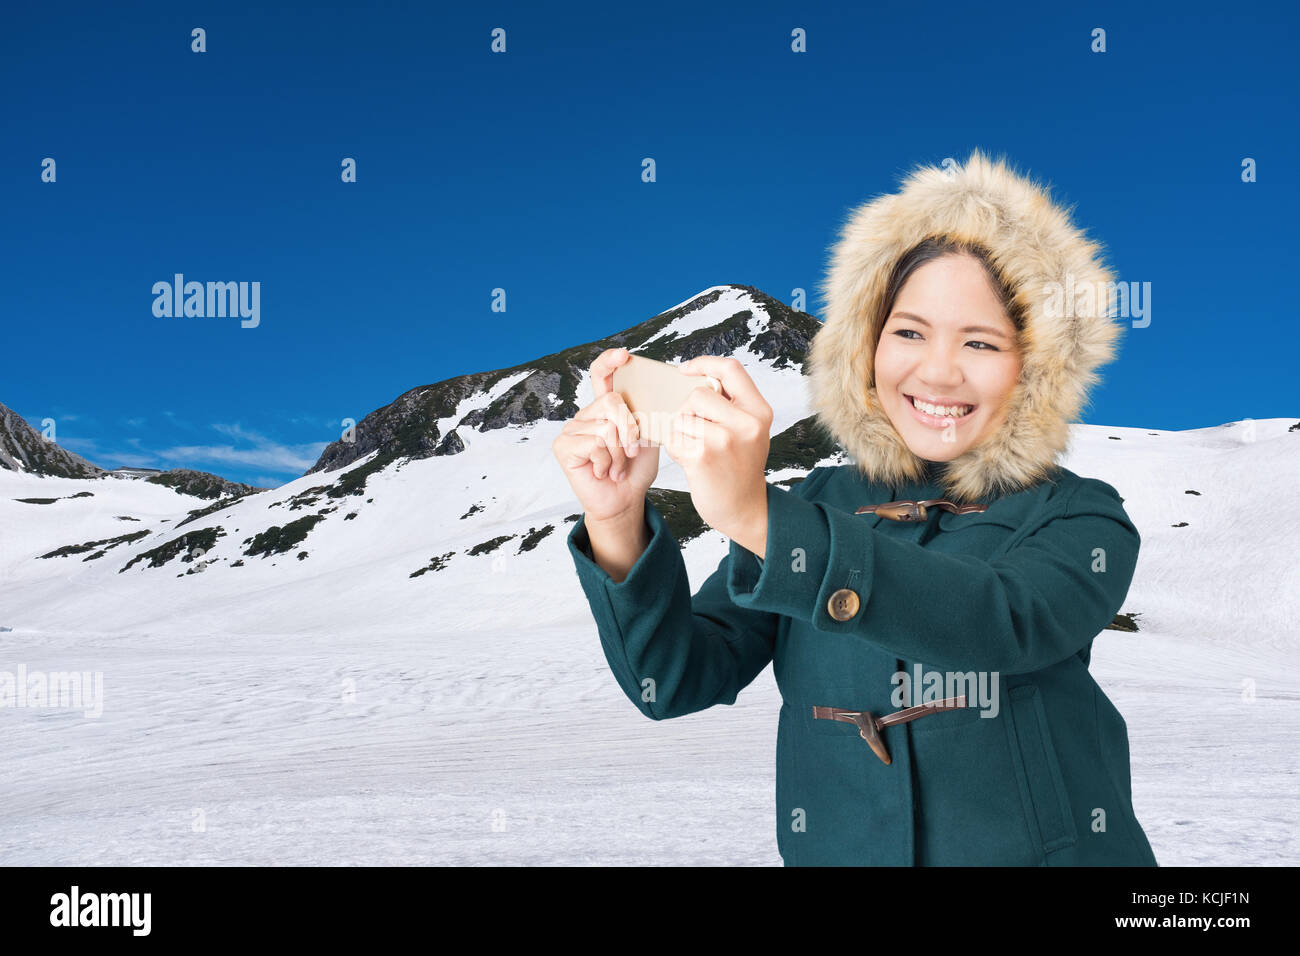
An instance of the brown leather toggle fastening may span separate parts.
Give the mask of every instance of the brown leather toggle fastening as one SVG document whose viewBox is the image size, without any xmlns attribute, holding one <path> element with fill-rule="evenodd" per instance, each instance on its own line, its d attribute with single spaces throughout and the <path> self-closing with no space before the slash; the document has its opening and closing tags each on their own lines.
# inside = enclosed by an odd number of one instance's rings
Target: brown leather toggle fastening
<svg viewBox="0 0 1300 956">
<path fill-rule="evenodd" d="M 940 710 L 963 708 L 967 706 L 966 695 L 911 707 L 878 717 L 867 711 L 853 711 L 840 708 L 813 706 L 814 719 L 831 719 L 854 723 L 859 727 L 860 734 L 880 759 L 887 765 L 893 762 L 884 741 L 879 732 L 883 727 L 907 722 Z"/>
<path fill-rule="evenodd" d="M 987 505 L 978 504 L 958 505 L 944 499 L 931 499 L 917 502 L 909 500 L 891 502 L 877 505 L 867 506 L 857 509 L 856 514 L 873 513 L 892 520 L 903 522 L 921 522 L 927 519 L 927 506 L 938 507 L 956 514 L 979 513 L 987 510 Z"/>
</svg>

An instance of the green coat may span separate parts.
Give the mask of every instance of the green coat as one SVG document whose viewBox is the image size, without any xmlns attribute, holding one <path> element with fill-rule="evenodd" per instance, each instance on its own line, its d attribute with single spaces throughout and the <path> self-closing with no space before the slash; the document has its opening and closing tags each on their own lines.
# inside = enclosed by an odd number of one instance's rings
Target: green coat
<svg viewBox="0 0 1300 956">
<path fill-rule="evenodd" d="M 736 544 L 692 599 L 680 548 L 651 502 L 645 504 L 651 543 L 624 581 L 616 583 L 592 560 L 584 517 L 570 532 L 568 544 L 612 673 L 630 700 L 651 720 L 673 718 L 734 700 L 771 661 L 783 701 L 777 726 L 776 829 L 778 849 L 786 865 L 1157 865 L 1132 806 L 1127 724 L 1087 670 L 1092 642 L 1122 607 L 1136 564 L 1141 540 L 1113 486 L 1058 467 L 1053 479 L 992 501 L 984 513 L 960 515 L 932 507 L 925 522 L 903 523 L 855 511 L 866 504 L 945 497 L 930 467 L 921 481 L 895 488 L 866 482 L 848 465 L 815 469 L 791 491 L 768 485 L 769 519 L 766 562 Z M 893 674 L 923 672 L 997 672 L 997 717 L 982 716 L 982 705 L 937 712 L 880 730 L 893 760 L 888 766 L 874 754 L 853 723 L 812 718 L 815 704 L 885 714 L 897 710 Z M 849 589 L 861 599 L 851 619 L 838 620 L 827 607 L 832 594 Z"/>
</svg>

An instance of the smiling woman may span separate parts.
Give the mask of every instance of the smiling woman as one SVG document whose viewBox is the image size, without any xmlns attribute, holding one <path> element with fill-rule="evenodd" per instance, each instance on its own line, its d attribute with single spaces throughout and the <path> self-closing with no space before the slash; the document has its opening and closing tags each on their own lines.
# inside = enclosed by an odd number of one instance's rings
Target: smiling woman
<svg viewBox="0 0 1300 956">
<path fill-rule="evenodd" d="M 819 423 L 852 458 L 852 464 L 816 467 L 789 492 L 765 481 L 773 412 L 743 366 L 733 358 L 697 356 L 690 369 L 718 377 L 730 402 L 705 387 L 690 392 L 689 442 L 666 449 L 685 473 L 700 518 L 731 540 L 729 552 L 693 596 L 681 551 L 647 492 L 658 471 L 658 450 L 632 452 L 622 399 L 610 386 L 611 370 L 629 359 L 624 349 L 608 349 L 591 366 L 595 400 L 567 424 L 554 450 L 585 510 L 567 541 L 611 671 L 627 698 L 647 717 L 661 721 L 734 701 L 770 662 L 783 700 L 776 726 L 776 842 L 782 859 L 790 865 L 1153 865 L 1157 862 L 1132 806 L 1127 725 L 1087 670 L 1093 641 L 1121 610 L 1142 542 L 1114 486 L 1066 470 L 1058 461 L 1098 366 L 1112 357 L 1120 328 L 1093 307 L 1064 315 L 1043 297 L 1053 283 L 1110 281 L 1097 244 L 1085 238 L 1040 187 L 976 151 L 960 169 L 918 168 L 900 193 L 877 198 L 855 210 L 836 245 L 824 289 L 828 307 L 808 355 L 810 391 Z M 989 691 L 977 709 L 965 693 L 896 710 L 899 674 L 942 672 Z"/>
<path fill-rule="evenodd" d="M 886 413 L 913 453 L 928 461 L 946 462 L 960 456 L 999 430 L 1005 419 L 1008 399 L 1021 374 L 1019 336 L 1024 316 L 982 247 L 933 236 L 914 247 L 901 259 L 891 275 L 884 323 L 875 348 L 875 385 Z"/>
</svg>

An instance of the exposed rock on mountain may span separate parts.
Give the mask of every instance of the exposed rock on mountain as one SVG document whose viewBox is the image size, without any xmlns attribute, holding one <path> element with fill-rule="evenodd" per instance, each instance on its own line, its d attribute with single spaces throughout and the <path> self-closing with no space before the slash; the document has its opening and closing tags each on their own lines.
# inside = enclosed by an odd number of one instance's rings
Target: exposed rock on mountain
<svg viewBox="0 0 1300 956">
<path fill-rule="evenodd" d="M 104 470 L 43 436 L 20 416 L 0 403 L 0 468 L 49 477 L 80 478 L 94 478 L 105 474 Z"/>
<path fill-rule="evenodd" d="M 700 355 L 730 355 L 746 349 L 780 369 L 801 366 L 819 323 L 813 316 L 792 309 L 751 286 L 717 286 L 668 311 L 617 334 L 506 369 L 462 375 L 430 385 L 414 388 L 362 419 L 349 439 L 330 444 L 307 474 L 338 469 L 376 452 L 377 469 L 400 457 L 421 458 L 464 453 L 467 435 L 545 420 L 566 421 L 578 411 L 578 388 L 594 359 L 605 349 L 622 346 L 649 358 L 677 363 Z"/>
<path fill-rule="evenodd" d="M 215 499 L 237 497 L 267 489 L 236 482 L 232 482 L 210 473 L 184 468 L 170 470 L 145 479 L 148 482 L 173 488 L 178 494 L 186 494 L 206 499 Z"/>
</svg>

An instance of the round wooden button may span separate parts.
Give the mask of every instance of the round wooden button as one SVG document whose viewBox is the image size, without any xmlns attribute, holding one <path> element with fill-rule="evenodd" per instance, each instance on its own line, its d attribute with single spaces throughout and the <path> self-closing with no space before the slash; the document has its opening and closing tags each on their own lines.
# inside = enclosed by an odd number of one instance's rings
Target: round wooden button
<svg viewBox="0 0 1300 956">
<path fill-rule="evenodd" d="M 847 621 L 851 619 L 858 613 L 860 606 L 860 599 L 858 594 L 850 589 L 841 589 L 833 593 L 828 602 L 828 611 L 831 617 L 838 621 Z"/>
</svg>

